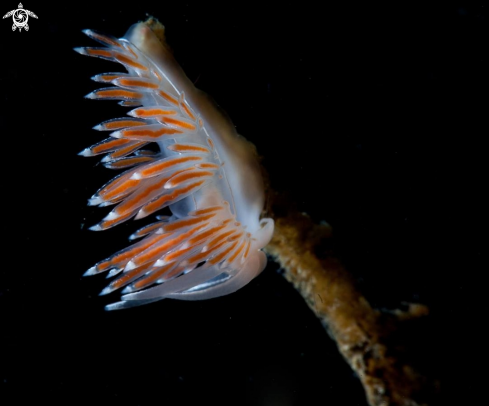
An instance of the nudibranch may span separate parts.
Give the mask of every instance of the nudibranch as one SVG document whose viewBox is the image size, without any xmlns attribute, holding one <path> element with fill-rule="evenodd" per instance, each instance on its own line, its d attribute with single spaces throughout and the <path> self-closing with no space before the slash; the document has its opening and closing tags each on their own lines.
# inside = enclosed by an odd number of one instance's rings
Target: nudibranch
<svg viewBox="0 0 489 406">
<path fill-rule="evenodd" d="M 262 249 L 271 239 L 274 227 L 273 219 L 261 217 L 264 205 L 264 185 L 254 146 L 237 133 L 231 121 L 205 93 L 194 87 L 174 58 L 162 35 L 156 35 L 155 26 L 163 33 L 164 27 L 153 19 L 133 25 L 121 39 L 88 30 L 83 33 L 105 46 L 75 48 L 81 54 L 121 63 L 128 72 L 98 74 L 92 80 L 114 85 L 96 90 L 86 96 L 90 99 L 119 100 L 121 105 L 132 107 L 127 116 L 106 121 L 93 128 L 100 131 L 111 131 L 108 138 L 82 151 L 79 155 L 90 156 L 105 154 L 101 162 L 108 168 L 125 170 L 101 188 L 89 201 L 90 205 L 115 206 L 105 218 L 90 229 L 105 230 L 132 218 L 140 219 L 166 208 L 168 215 L 158 214 L 155 222 L 140 229 L 129 237 L 137 242 L 91 267 L 84 275 L 93 275 L 108 271 L 108 276 L 116 276 L 100 294 L 107 294 L 123 287 L 121 301 L 108 305 L 107 310 L 126 308 L 168 298 L 191 300 L 208 299 L 229 294 L 243 287 L 263 270 L 267 261 Z"/>
</svg>

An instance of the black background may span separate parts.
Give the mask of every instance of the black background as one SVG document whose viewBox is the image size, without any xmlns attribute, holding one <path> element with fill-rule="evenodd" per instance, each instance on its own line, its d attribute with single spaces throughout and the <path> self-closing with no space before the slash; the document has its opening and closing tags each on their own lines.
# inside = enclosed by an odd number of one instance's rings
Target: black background
<svg viewBox="0 0 489 406">
<path fill-rule="evenodd" d="M 478 354 L 477 346 L 463 347 L 479 323 L 471 311 L 477 307 L 483 259 L 483 196 L 487 187 L 487 159 L 488 37 L 487 10 L 482 3 L 456 2 L 437 7 L 405 2 L 397 6 L 314 5 L 307 2 L 230 2 L 220 6 L 208 3 L 149 1 L 117 6 L 110 2 L 59 3 L 55 6 L 32 1 L 23 4 L 40 18 L 29 18 L 30 31 L 11 32 L 12 19 L 0 20 L 0 132 L 2 136 L 2 259 L 0 286 L 0 404 L 24 404 L 29 399 L 50 404 L 95 403 L 136 405 L 213 403 L 240 405 L 366 405 L 361 385 L 337 351 L 335 346 L 296 291 L 280 276 L 278 266 L 272 261 L 261 276 L 234 295 L 204 302 L 165 301 L 121 312 L 105 312 L 102 306 L 118 298 L 96 296 L 106 283 L 103 277 L 82 278 L 83 271 L 127 244 L 127 236 L 141 224 L 129 223 L 101 233 L 86 230 L 104 216 L 104 210 L 86 206 L 86 199 L 115 174 L 90 159 L 76 154 L 102 138 L 92 127 L 103 120 L 123 115 L 125 110 L 114 102 L 87 101 L 83 96 L 98 87 L 89 77 L 118 68 L 110 62 L 79 56 L 72 47 L 96 45 L 80 31 L 87 27 L 121 37 L 130 25 L 152 14 L 166 26 L 168 42 L 190 79 L 212 96 L 230 115 L 240 133 L 256 144 L 275 189 L 288 191 L 304 213 L 333 225 L 336 250 L 373 306 L 390 309 L 411 301 L 427 304 L 432 312 L 426 322 L 426 332 L 411 340 L 429 372 L 443 378 L 442 387 L 461 391 L 444 405 L 472 398 L 478 385 L 468 361 Z M 2 2 L 2 16 L 17 4 Z"/>
</svg>

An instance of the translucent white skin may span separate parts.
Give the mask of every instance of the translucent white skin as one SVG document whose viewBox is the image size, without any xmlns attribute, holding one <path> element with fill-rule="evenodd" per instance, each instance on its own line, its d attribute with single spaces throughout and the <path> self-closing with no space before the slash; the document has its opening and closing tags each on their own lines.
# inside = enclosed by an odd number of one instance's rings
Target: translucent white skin
<svg viewBox="0 0 489 406">
<path fill-rule="evenodd" d="M 165 48 L 149 28 L 144 23 L 139 23 L 132 26 L 123 37 L 133 44 L 158 66 L 163 74 L 174 87 L 185 94 L 185 99 L 189 104 L 200 116 L 204 123 L 204 129 L 212 140 L 224 165 L 224 171 L 232 194 L 230 203 L 236 211 L 236 216 L 241 223 L 247 225 L 249 232 L 254 233 L 260 229 L 259 219 L 264 203 L 264 190 L 262 178 L 252 145 L 242 137 L 238 135 L 233 124 L 225 114 L 207 94 L 197 89 L 185 74 L 170 52 Z"/>
<path fill-rule="evenodd" d="M 245 285 L 260 273 L 266 266 L 266 256 L 261 250 L 271 239 L 274 227 L 272 218 L 260 219 L 264 203 L 264 189 L 263 182 L 253 145 L 237 134 L 231 121 L 213 101 L 203 92 L 195 88 L 171 54 L 147 26 L 141 22 L 132 26 L 123 38 L 135 46 L 158 67 L 158 72 L 178 91 L 185 94 L 185 100 L 203 121 L 201 138 L 205 136 L 210 138 L 216 149 L 223 177 L 190 196 L 170 206 L 175 217 L 183 217 L 191 210 L 206 207 L 226 201 L 230 202 L 230 211 L 252 236 L 250 254 L 240 268 L 224 272 L 217 266 L 208 267 L 191 272 L 152 288 L 122 296 L 123 301 L 107 306 L 108 311 L 156 301 L 166 297 L 187 300 L 199 300 L 208 299 L 232 293 Z M 160 148 L 165 151 L 165 144 L 159 141 Z"/>
</svg>

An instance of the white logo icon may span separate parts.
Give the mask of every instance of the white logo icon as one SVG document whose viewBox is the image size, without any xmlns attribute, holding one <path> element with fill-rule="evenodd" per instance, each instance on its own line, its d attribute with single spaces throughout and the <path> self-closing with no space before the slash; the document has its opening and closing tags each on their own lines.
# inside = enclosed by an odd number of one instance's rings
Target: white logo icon
<svg viewBox="0 0 489 406">
<path fill-rule="evenodd" d="M 9 12 L 3 16 L 3 19 L 8 18 L 6 17 L 12 16 L 14 24 L 12 26 L 12 30 L 15 31 L 18 27 L 20 32 L 23 28 L 27 31 L 30 29 L 27 23 L 29 16 L 38 19 L 38 18 L 33 12 L 24 9 L 22 3 L 19 3 L 18 8 Z"/>
</svg>

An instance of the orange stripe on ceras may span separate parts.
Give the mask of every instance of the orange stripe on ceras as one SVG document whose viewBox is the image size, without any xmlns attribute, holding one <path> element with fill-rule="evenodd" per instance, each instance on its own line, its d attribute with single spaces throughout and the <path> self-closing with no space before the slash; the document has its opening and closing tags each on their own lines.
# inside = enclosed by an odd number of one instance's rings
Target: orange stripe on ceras
<svg viewBox="0 0 489 406">
<path fill-rule="evenodd" d="M 157 268 L 149 275 L 137 281 L 133 284 L 134 288 L 137 290 L 141 289 L 155 282 L 162 276 L 173 268 L 175 265 L 174 263 L 170 263 L 163 266 L 161 269 Z"/>
<path fill-rule="evenodd" d="M 120 157 L 124 156 L 140 148 L 147 143 L 145 142 L 136 142 L 134 143 L 129 145 L 125 147 L 119 149 L 115 151 L 110 154 L 110 158 L 114 159 Z M 128 139 L 119 139 L 122 140 L 126 140 Z M 132 141 L 133 140 L 128 140 L 130 141 Z"/>
<path fill-rule="evenodd" d="M 116 79 L 121 77 L 122 76 L 126 75 L 125 73 L 121 73 L 119 74 L 114 74 L 112 75 L 108 74 L 104 74 L 96 75 L 95 77 L 97 81 L 102 82 L 111 82 Z"/>
<path fill-rule="evenodd" d="M 136 87 L 141 87 L 149 89 L 157 89 L 159 86 L 157 84 L 149 82 L 139 79 L 132 79 L 128 78 L 128 79 L 123 78 L 118 80 L 118 83 L 123 86 Z"/>
<path fill-rule="evenodd" d="M 120 215 L 116 218 L 108 220 L 104 220 L 98 224 L 103 228 L 101 229 L 105 229 L 115 225 L 126 220 L 135 214 L 131 212 L 128 212 L 121 215 Z"/>
<path fill-rule="evenodd" d="M 192 189 L 196 189 L 202 185 L 205 181 L 200 181 L 191 184 L 184 188 L 175 190 L 171 193 L 163 195 L 143 206 L 143 210 L 146 214 L 150 214 L 159 209 L 173 200 L 176 199 L 183 194 L 190 192 Z"/>
<path fill-rule="evenodd" d="M 141 117 L 145 118 L 163 115 L 172 115 L 176 114 L 176 111 L 172 110 L 156 109 L 143 108 L 139 108 L 132 111 L 137 117 Z"/>
<path fill-rule="evenodd" d="M 222 261 L 235 247 L 238 244 L 238 240 L 231 245 L 231 246 L 227 248 L 223 251 L 210 260 L 209 261 L 210 264 L 216 264 Z"/>
<path fill-rule="evenodd" d="M 167 262 L 171 261 L 173 262 L 177 260 L 181 257 L 193 250 L 195 247 L 193 246 L 192 246 L 172 252 L 166 255 L 163 259 Z"/>
<path fill-rule="evenodd" d="M 124 266 L 133 258 L 147 249 L 151 246 L 157 243 L 163 239 L 168 237 L 171 234 L 168 233 L 164 234 L 157 234 L 149 237 L 137 244 L 136 244 L 131 248 L 125 250 L 119 254 L 116 254 L 113 258 L 109 259 L 112 264 L 120 264 L 124 263 Z"/>
<path fill-rule="evenodd" d="M 115 183 L 114 185 L 110 184 L 105 188 L 98 194 L 106 201 L 108 201 L 115 197 L 133 190 L 139 184 L 140 180 L 130 179 L 126 179 L 119 184 Z M 113 188 L 109 188 L 112 186 L 117 186 Z M 105 192 L 103 191 L 108 190 Z M 116 179 L 119 180 L 121 179 Z"/>
<path fill-rule="evenodd" d="M 121 131 L 121 134 L 126 137 L 146 137 L 157 138 L 163 135 L 181 134 L 183 132 L 176 129 L 163 127 L 157 130 L 148 130 L 150 129 L 142 130 L 144 129 L 136 130 L 125 130 Z"/>
<path fill-rule="evenodd" d="M 113 169 L 122 168 L 139 164 L 146 162 L 153 161 L 154 159 L 155 158 L 144 156 L 139 156 L 137 157 L 133 157 L 122 159 L 118 161 L 106 163 L 108 164 L 106 165 Z"/>
<path fill-rule="evenodd" d="M 197 217 L 182 219 L 169 223 L 163 226 L 164 231 L 167 232 L 172 232 L 181 228 L 200 223 L 201 222 L 208 220 L 215 216 L 215 213 L 209 213 L 211 214 L 204 215 Z"/>
<path fill-rule="evenodd" d="M 140 170 L 138 172 L 141 177 L 148 177 L 163 171 L 169 169 L 174 166 L 184 163 L 192 161 L 198 161 L 203 159 L 197 156 L 188 156 L 186 157 L 179 157 L 166 161 L 152 164 L 147 167 Z M 173 176 L 177 174 L 172 174 Z"/>
<path fill-rule="evenodd" d="M 155 263 L 151 262 L 148 262 L 148 263 L 124 273 L 122 276 L 112 282 L 111 282 L 109 286 L 115 289 L 119 289 L 133 280 L 149 269 L 151 268 L 151 266 Z"/>
<path fill-rule="evenodd" d="M 214 206 L 212 207 L 205 208 L 203 209 L 199 209 L 194 211 L 189 214 L 193 216 L 204 214 L 215 212 L 223 209 L 223 207 L 221 206 Z"/>
<path fill-rule="evenodd" d="M 246 243 L 247 243 L 247 246 L 245 251 L 243 255 L 244 259 L 245 258 L 248 256 L 251 245 L 251 241 L 248 239 Z"/>
<path fill-rule="evenodd" d="M 205 260 L 209 258 L 210 254 L 224 246 L 226 244 L 230 242 L 226 241 L 221 241 L 221 242 L 207 249 L 207 250 L 193 256 L 188 259 L 187 262 L 190 263 L 200 262 Z"/>
<path fill-rule="evenodd" d="M 149 247 L 144 251 L 140 253 L 137 257 L 134 257 L 132 261 L 136 266 L 141 265 L 149 261 L 158 259 L 170 250 L 176 247 L 197 231 L 205 226 L 205 224 L 200 224 L 184 233 L 180 234 L 173 238 L 160 245 L 153 247 Z"/>
<path fill-rule="evenodd" d="M 132 263 L 137 266 L 141 266 L 148 262 L 154 262 L 160 258 L 167 250 L 168 242 L 160 246 L 149 247 L 138 255 L 132 259 Z"/>
<path fill-rule="evenodd" d="M 158 222 L 147 226 L 137 231 L 133 234 L 134 238 L 141 237 L 150 233 L 162 227 L 163 224 L 165 224 L 163 221 L 162 222 Z"/>
<path fill-rule="evenodd" d="M 171 270 L 167 273 L 164 275 L 164 279 L 162 280 L 167 280 L 177 276 L 181 274 L 182 272 L 186 270 L 187 267 L 185 265 L 183 266 L 180 265 Z"/>
<path fill-rule="evenodd" d="M 185 103 L 181 103 L 181 105 L 187 115 L 193 120 L 195 120 L 195 116 L 194 115 L 191 111 L 186 105 Z"/>
<path fill-rule="evenodd" d="M 203 232 L 192 238 L 188 241 L 189 246 L 193 246 L 201 242 L 206 239 L 211 237 L 221 230 L 226 226 L 224 225 L 219 225 Z"/>
<path fill-rule="evenodd" d="M 162 80 L 162 79 L 160 75 L 157 71 L 153 70 L 151 71 L 156 78 L 160 81 Z"/>
<path fill-rule="evenodd" d="M 108 260 L 106 260 L 102 261 L 95 266 L 98 272 L 102 272 L 107 270 L 113 267 L 112 263 L 111 262 L 109 258 Z"/>
<path fill-rule="evenodd" d="M 196 129 L 195 125 L 192 124 L 184 121 L 168 117 L 162 117 L 160 120 L 167 124 L 171 124 L 174 125 L 187 129 L 191 130 L 195 130 Z"/>
<path fill-rule="evenodd" d="M 115 130 L 128 127 L 132 127 L 144 125 L 147 124 L 143 121 L 133 120 L 127 119 L 123 119 L 125 120 L 117 120 L 101 123 L 102 126 L 108 130 Z"/>
<path fill-rule="evenodd" d="M 204 169 L 219 169 L 220 166 L 216 164 L 212 163 L 205 162 L 203 163 L 197 164 L 198 167 Z"/>
<path fill-rule="evenodd" d="M 132 67 L 138 69 L 147 71 L 148 69 L 147 67 L 137 62 L 136 62 L 129 57 L 125 55 L 115 52 L 114 53 L 114 57 L 120 62 L 124 64 Z"/>
<path fill-rule="evenodd" d="M 216 246 L 216 244 L 219 244 L 220 246 L 220 241 L 229 236 L 230 236 L 236 232 L 236 230 L 231 230 L 221 234 L 212 240 L 207 246 L 209 249 Z"/>
<path fill-rule="evenodd" d="M 109 138 L 107 141 L 101 144 L 96 145 L 90 148 L 93 153 L 101 153 L 119 148 L 133 141 L 126 139 L 121 139 Z"/>
<path fill-rule="evenodd" d="M 229 241 L 233 241 L 238 239 L 238 238 L 242 237 L 243 233 L 244 234 L 242 230 L 241 229 L 238 233 L 229 237 Z"/>
<path fill-rule="evenodd" d="M 173 104 L 176 105 L 178 105 L 179 104 L 176 98 L 175 98 L 162 90 L 161 89 L 158 93 L 161 97 Z"/>
<path fill-rule="evenodd" d="M 178 152 L 197 152 L 210 153 L 209 149 L 203 146 L 190 145 L 186 144 L 173 144 L 167 147 L 167 148 L 173 151 Z"/>
<path fill-rule="evenodd" d="M 95 39 L 102 42 L 121 48 L 122 48 L 122 46 L 119 42 L 108 37 L 104 35 L 98 34 L 92 31 L 90 31 L 90 36 Z"/>
<path fill-rule="evenodd" d="M 112 52 L 108 50 L 103 49 L 91 48 L 85 48 L 85 52 L 90 56 L 100 56 L 110 58 L 114 57 L 113 56 Z"/>
<path fill-rule="evenodd" d="M 186 171 L 182 173 L 174 176 L 167 182 L 169 187 L 176 187 L 181 184 L 187 181 L 199 178 L 213 176 L 213 172 L 203 171 Z"/>
<path fill-rule="evenodd" d="M 172 174 L 167 176 L 159 178 L 157 182 L 152 185 L 148 187 L 140 187 L 139 191 L 134 193 L 131 197 L 127 198 L 124 202 L 120 203 L 114 210 L 118 213 L 133 209 L 144 204 L 140 202 L 149 196 L 150 194 L 156 190 L 162 189 L 164 184 L 175 174 Z M 183 170 L 175 172 L 178 173 L 183 172 Z"/>
<path fill-rule="evenodd" d="M 96 94 L 97 98 L 121 98 L 138 99 L 142 97 L 143 96 L 141 93 L 129 90 L 117 89 L 107 89 L 103 90 L 98 90 L 94 92 Z"/>
<path fill-rule="evenodd" d="M 135 193 L 117 206 L 114 210 L 117 214 L 118 213 L 122 214 L 128 211 L 131 211 L 145 203 L 144 200 L 153 192 L 161 188 L 168 179 L 168 177 L 164 177 L 151 186 L 145 187 L 141 187 L 138 192 Z"/>
<path fill-rule="evenodd" d="M 123 44 L 125 49 L 129 51 L 135 59 L 138 59 L 138 55 L 137 55 L 129 44 L 125 43 Z"/>
<path fill-rule="evenodd" d="M 227 260 L 229 263 L 233 262 L 239 254 L 244 248 L 246 244 L 246 241 L 243 241 L 240 245 L 236 250 Z"/>
</svg>

